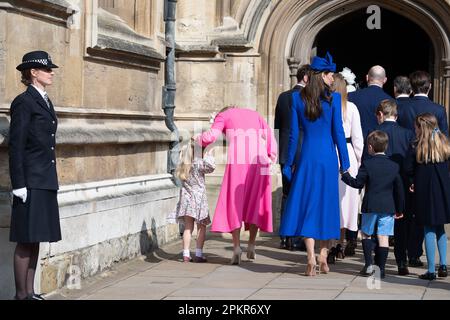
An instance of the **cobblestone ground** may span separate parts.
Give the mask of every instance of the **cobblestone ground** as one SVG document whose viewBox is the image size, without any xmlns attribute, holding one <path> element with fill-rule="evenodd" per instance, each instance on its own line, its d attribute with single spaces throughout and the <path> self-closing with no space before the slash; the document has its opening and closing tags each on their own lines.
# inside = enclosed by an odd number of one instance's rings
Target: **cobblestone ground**
<svg viewBox="0 0 450 320">
<path fill-rule="evenodd" d="M 47 297 L 49 299 L 114 300 L 118 299 L 147 300 L 191 300 L 219 300 L 305 300 L 309 299 L 332 300 L 371 300 L 378 299 L 435 300 L 450 299 L 450 277 L 432 281 L 418 280 L 418 275 L 426 272 L 425 268 L 410 268 L 410 276 L 398 276 L 392 248 L 389 255 L 386 278 L 382 280 L 379 287 L 367 282 L 368 278 L 357 276 L 363 265 L 362 249 L 359 242 L 355 257 L 347 257 L 330 266 L 332 272 L 311 277 L 304 276 L 306 265 L 306 253 L 297 251 L 293 252 L 279 249 L 279 237 L 261 236 L 257 238 L 256 261 L 248 261 L 245 254 L 246 238 L 242 242 L 243 252 L 241 265 L 235 266 L 229 265 L 232 250 L 231 241 L 228 236 L 209 234 L 205 246 L 205 253 L 209 263 L 183 263 L 181 259 L 181 240 L 165 246 L 146 256 L 127 262 L 117 264 L 110 270 L 89 279 L 82 281 L 80 290 L 72 290 L 64 289 Z"/>
</svg>

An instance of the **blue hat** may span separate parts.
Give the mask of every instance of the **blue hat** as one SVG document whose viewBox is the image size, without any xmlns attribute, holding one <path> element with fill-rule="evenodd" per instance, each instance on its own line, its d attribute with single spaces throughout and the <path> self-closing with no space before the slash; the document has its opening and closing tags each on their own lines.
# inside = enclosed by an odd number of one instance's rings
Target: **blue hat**
<svg viewBox="0 0 450 320">
<path fill-rule="evenodd" d="M 21 71 L 34 68 L 58 68 L 58 66 L 54 64 L 53 63 L 50 56 L 47 52 L 43 51 L 34 51 L 28 53 L 24 55 L 22 59 L 22 63 L 15 68 L 20 71 Z"/>
<path fill-rule="evenodd" d="M 325 58 L 317 57 L 319 56 L 314 57 L 312 62 L 311 64 L 311 68 L 315 71 L 327 71 L 336 72 L 336 65 L 337 64 L 333 63 L 333 59 L 329 52 L 327 52 Z"/>
</svg>

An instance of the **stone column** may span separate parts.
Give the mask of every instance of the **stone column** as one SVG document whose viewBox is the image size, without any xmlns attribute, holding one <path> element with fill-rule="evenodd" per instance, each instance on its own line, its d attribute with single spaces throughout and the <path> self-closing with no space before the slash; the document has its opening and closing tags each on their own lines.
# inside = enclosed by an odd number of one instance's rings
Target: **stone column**
<svg viewBox="0 0 450 320">
<path fill-rule="evenodd" d="M 300 61 L 299 59 L 294 57 L 290 57 L 289 59 L 288 57 L 288 64 L 290 72 L 289 77 L 290 75 L 290 85 L 291 89 L 296 83 L 297 85 L 297 80 L 296 75 L 297 77 L 297 72 L 300 66 Z"/>
</svg>

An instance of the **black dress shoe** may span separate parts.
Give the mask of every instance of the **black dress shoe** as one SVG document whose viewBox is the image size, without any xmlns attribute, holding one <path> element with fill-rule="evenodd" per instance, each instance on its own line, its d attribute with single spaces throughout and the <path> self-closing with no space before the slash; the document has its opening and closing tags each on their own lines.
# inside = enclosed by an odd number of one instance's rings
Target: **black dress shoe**
<svg viewBox="0 0 450 320">
<path fill-rule="evenodd" d="M 362 270 L 359 273 L 360 275 L 364 277 L 368 277 L 373 275 L 375 271 L 372 265 L 368 266 L 364 266 Z"/>
<path fill-rule="evenodd" d="M 302 245 L 302 243 L 304 247 L 304 243 L 303 239 L 299 238 L 293 238 L 292 240 L 292 244 L 290 248 L 291 251 L 301 251 Z M 306 252 L 306 248 L 305 246 L 305 250 Z"/>
<path fill-rule="evenodd" d="M 290 250 L 292 250 L 293 242 L 293 241 L 292 237 L 286 237 L 286 244 L 285 249 Z"/>
<path fill-rule="evenodd" d="M 27 298 L 27 300 L 45 300 L 43 296 L 42 298 L 42 295 L 38 294 L 31 294 L 33 295 L 29 295 Z"/>
<path fill-rule="evenodd" d="M 435 280 L 436 278 L 436 274 L 434 273 L 435 272 L 431 273 L 427 271 L 425 274 L 419 275 L 419 278 L 425 280 Z"/>
<path fill-rule="evenodd" d="M 448 273 L 447 275 L 447 269 L 446 265 L 441 265 L 440 267 L 439 265 L 438 273 L 438 277 L 447 277 Z"/>
<path fill-rule="evenodd" d="M 335 247 L 332 247 L 329 251 L 327 258 L 327 263 L 330 264 L 335 264 L 336 258 L 336 252 L 337 252 Z"/>
<path fill-rule="evenodd" d="M 286 238 L 281 238 L 280 243 L 280 249 L 286 249 Z"/>
<path fill-rule="evenodd" d="M 345 256 L 353 256 L 355 255 L 355 251 L 357 244 L 356 240 L 349 240 L 347 243 L 346 248 L 345 246 L 344 252 Z"/>
<path fill-rule="evenodd" d="M 424 263 L 419 259 L 421 258 L 416 258 L 418 259 L 413 259 L 409 261 L 409 266 L 412 267 L 423 267 L 424 265 Z"/>
<path fill-rule="evenodd" d="M 406 263 L 404 262 L 400 262 L 398 265 L 398 275 L 403 276 L 409 275 L 409 270 Z"/>
</svg>

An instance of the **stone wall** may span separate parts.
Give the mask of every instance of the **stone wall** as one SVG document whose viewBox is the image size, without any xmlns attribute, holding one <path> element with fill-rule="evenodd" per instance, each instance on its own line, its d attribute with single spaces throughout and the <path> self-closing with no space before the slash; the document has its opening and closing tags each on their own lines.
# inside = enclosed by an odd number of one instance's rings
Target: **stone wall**
<svg viewBox="0 0 450 320">
<path fill-rule="evenodd" d="M 165 117 L 162 108 L 162 87 L 164 83 L 164 65 L 165 47 L 163 21 L 163 1 L 136 0 L 136 15 L 122 15 L 124 7 L 111 3 L 92 1 L 42 0 L 0 1 L 0 266 L 0 299 L 9 299 L 14 295 L 13 258 L 14 244 L 9 243 L 10 208 L 8 158 L 9 105 L 14 97 L 25 89 L 20 82 L 20 73 L 15 69 L 25 52 L 45 49 L 60 68 L 55 70 L 54 85 L 46 89 L 56 108 L 59 121 L 57 136 L 57 169 L 61 188 L 58 195 L 63 241 L 49 245 L 42 244 L 36 282 L 37 289 L 47 293 L 66 285 L 71 267 L 79 268 L 81 277 L 91 276 L 119 261 L 132 258 L 145 253 L 162 244 L 179 238 L 178 225 L 167 225 L 166 216 L 176 205 L 179 190 L 167 173 L 167 156 L 169 145 L 174 139 L 164 122 Z M 142 16 L 141 9 L 151 14 Z"/>
</svg>

